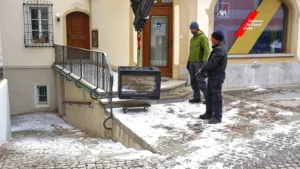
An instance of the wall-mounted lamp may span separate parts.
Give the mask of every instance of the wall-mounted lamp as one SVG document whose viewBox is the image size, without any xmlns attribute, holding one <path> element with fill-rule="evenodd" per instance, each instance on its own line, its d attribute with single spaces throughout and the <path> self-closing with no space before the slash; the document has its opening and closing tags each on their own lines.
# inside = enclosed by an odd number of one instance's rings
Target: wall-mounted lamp
<svg viewBox="0 0 300 169">
<path fill-rule="evenodd" d="M 57 13 L 56 16 L 57 21 L 59 22 L 61 17 L 60 13 Z"/>
</svg>

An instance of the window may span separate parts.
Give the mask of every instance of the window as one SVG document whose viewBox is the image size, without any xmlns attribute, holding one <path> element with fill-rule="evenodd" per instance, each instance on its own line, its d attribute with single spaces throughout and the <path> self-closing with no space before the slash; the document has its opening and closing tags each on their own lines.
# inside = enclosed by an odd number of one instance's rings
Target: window
<svg viewBox="0 0 300 169">
<path fill-rule="evenodd" d="M 94 47 L 98 47 L 98 30 L 93 30 L 92 33 L 92 46 Z"/>
<path fill-rule="evenodd" d="M 154 3 L 173 3 L 173 0 L 155 0 Z"/>
<path fill-rule="evenodd" d="M 35 103 L 36 107 L 49 107 L 50 103 L 49 105 L 49 89 L 47 85 L 35 85 L 34 87 Z"/>
<path fill-rule="evenodd" d="M 214 26 L 214 31 L 221 30 L 225 36 L 224 44 L 228 48 L 229 54 L 251 54 L 258 53 L 262 54 L 273 53 L 286 53 L 286 43 L 287 8 L 281 0 L 276 1 L 270 0 L 249 0 L 245 1 L 237 0 L 220 0 L 215 7 Z"/>
<path fill-rule="evenodd" d="M 53 39 L 52 8 L 52 4 L 26 4 L 25 2 L 24 7 L 24 11 L 25 33 L 25 46 L 28 47 L 42 47 L 53 46 Z"/>
</svg>

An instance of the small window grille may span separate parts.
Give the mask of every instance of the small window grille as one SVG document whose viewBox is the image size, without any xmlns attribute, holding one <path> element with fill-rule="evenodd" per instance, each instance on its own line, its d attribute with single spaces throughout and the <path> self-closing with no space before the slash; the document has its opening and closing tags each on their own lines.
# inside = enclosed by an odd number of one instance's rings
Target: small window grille
<svg viewBox="0 0 300 169">
<path fill-rule="evenodd" d="M 48 104 L 48 97 L 47 86 L 37 86 L 38 102 L 38 104 Z"/>
<path fill-rule="evenodd" d="M 28 47 L 42 47 L 53 46 L 53 33 L 52 4 L 29 3 L 24 3 L 24 10 L 25 38 L 25 46 Z"/>
</svg>

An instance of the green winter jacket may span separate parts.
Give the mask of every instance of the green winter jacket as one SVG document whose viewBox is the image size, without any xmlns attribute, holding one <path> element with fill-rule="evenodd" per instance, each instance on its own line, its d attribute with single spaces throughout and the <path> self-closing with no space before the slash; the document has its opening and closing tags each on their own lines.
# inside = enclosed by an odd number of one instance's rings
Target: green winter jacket
<svg viewBox="0 0 300 169">
<path fill-rule="evenodd" d="M 190 51 L 188 61 L 192 63 L 199 62 L 205 62 L 208 60 L 209 52 L 210 54 L 210 49 L 208 41 L 208 39 L 204 33 L 200 30 L 199 30 L 198 34 L 192 37 L 190 41 Z"/>
</svg>

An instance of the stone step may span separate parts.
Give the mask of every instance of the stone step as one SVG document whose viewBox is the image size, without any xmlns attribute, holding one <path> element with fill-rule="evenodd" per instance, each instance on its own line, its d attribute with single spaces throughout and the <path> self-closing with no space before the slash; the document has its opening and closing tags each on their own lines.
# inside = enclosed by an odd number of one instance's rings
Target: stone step
<svg viewBox="0 0 300 169">
<path fill-rule="evenodd" d="M 142 100 L 151 104 L 172 103 L 177 102 L 181 102 L 186 100 L 190 97 L 191 97 L 193 91 L 192 90 L 190 87 L 183 87 L 185 88 L 180 88 L 169 93 L 162 93 L 160 99 L 161 100 Z M 140 101 L 140 100 L 126 99 L 113 98 L 113 103 L 115 106 L 113 107 L 120 107 L 115 105 L 117 105 L 124 102 L 129 102 Z M 109 104 L 108 99 L 100 99 L 100 104 L 104 105 L 108 105 Z"/>
<path fill-rule="evenodd" d="M 162 81 L 161 84 L 161 94 L 169 93 L 173 93 L 172 92 L 182 88 L 186 87 L 187 83 L 186 81 L 182 80 L 169 80 L 165 81 Z M 113 92 L 113 98 L 118 98 L 118 92 L 119 91 L 115 90 Z M 105 92 L 103 92 L 103 96 L 105 96 Z M 116 86 L 115 88 L 117 88 Z"/>
</svg>

